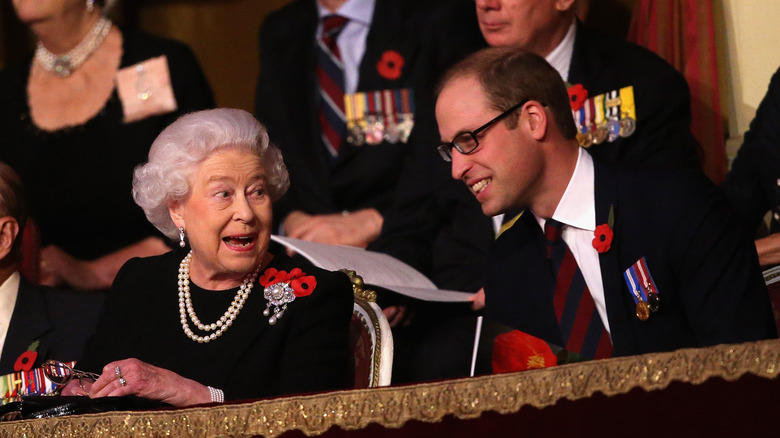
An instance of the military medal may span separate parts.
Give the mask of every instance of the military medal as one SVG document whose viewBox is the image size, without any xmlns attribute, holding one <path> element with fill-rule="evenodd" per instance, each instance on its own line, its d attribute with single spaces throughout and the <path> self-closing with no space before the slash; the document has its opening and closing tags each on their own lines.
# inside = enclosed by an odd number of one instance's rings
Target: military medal
<svg viewBox="0 0 780 438">
<path fill-rule="evenodd" d="M 385 124 L 384 137 L 385 141 L 395 144 L 400 140 L 400 133 L 395 118 L 395 112 L 396 112 L 392 90 L 382 90 L 382 100 L 385 117 Z"/>
<path fill-rule="evenodd" d="M 600 144 L 607 140 L 608 134 L 604 113 L 604 95 L 593 96 L 591 100 L 593 119 L 594 144 Z"/>
<path fill-rule="evenodd" d="M 645 301 L 640 299 L 636 305 L 636 316 L 642 321 L 646 321 L 649 319 L 650 311 L 649 304 Z"/>
<path fill-rule="evenodd" d="M 365 94 L 367 101 L 367 106 L 368 110 L 367 114 L 365 136 L 366 134 L 366 143 L 370 145 L 378 145 L 383 141 L 384 133 L 384 125 L 382 121 L 381 102 L 381 98 L 377 99 L 378 92 L 367 92 Z"/>
<path fill-rule="evenodd" d="M 345 94 L 344 98 L 347 122 L 347 139 L 348 143 L 354 146 L 362 146 L 365 142 L 365 136 L 363 130 L 360 125 L 360 120 L 358 108 L 360 106 L 358 102 L 363 100 L 357 98 L 357 94 Z"/>
<path fill-rule="evenodd" d="M 653 312 L 657 312 L 659 308 L 660 303 L 660 299 L 658 294 L 653 292 L 649 292 L 651 293 L 648 293 L 648 301 L 649 309 Z"/>
<path fill-rule="evenodd" d="M 400 141 L 405 144 L 408 140 L 414 125 L 414 103 L 413 90 L 404 88 L 404 89 L 396 90 L 396 104 L 400 103 L 401 104 L 396 106 L 401 108 L 402 112 L 400 115 L 400 122 L 398 123 L 398 127 L 400 134 Z"/>
<path fill-rule="evenodd" d="M 634 99 L 633 86 L 620 88 L 620 103 L 621 101 L 620 112 L 621 116 L 620 121 L 620 130 L 619 135 L 622 137 L 627 137 L 633 134 L 636 129 L 636 119 Z"/>
<path fill-rule="evenodd" d="M 620 137 L 627 137 L 633 134 L 636 128 L 636 124 L 635 120 L 629 117 L 625 117 L 620 120 L 620 128 L 619 133 Z"/>
<path fill-rule="evenodd" d="M 638 319 L 645 322 L 649 319 L 651 312 L 658 312 L 660 301 L 658 290 L 647 266 L 646 259 L 642 257 L 624 272 L 624 278 L 630 293 L 636 304 L 635 313 Z"/>
<path fill-rule="evenodd" d="M 618 139 L 620 134 L 620 125 L 618 115 L 619 117 L 620 100 L 615 89 L 612 91 L 606 94 L 605 105 L 607 109 L 607 117 L 608 119 L 607 124 L 608 136 L 607 140 L 611 143 Z"/>
</svg>

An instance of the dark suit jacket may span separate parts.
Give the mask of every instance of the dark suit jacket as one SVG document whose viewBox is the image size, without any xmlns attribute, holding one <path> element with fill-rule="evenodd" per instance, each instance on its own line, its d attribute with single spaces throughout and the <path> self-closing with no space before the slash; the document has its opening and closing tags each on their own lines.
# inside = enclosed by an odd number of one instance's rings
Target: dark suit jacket
<svg viewBox="0 0 780 438">
<path fill-rule="evenodd" d="M 305 261 L 294 261 L 283 254 L 277 254 L 268 266 L 289 272 L 296 267 L 316 278 L 316 287 L 309 296 L 300 297 L 289 303 L 283 316 L 272 327 L 263 313 L 267 303 L 259 278 L 232 326 L 213 342 L 200 344 L 184 335 L 180 320 L 176 278 L 181 261 L 188 249 L 177 249 L 161 256 L 129 260 L 116 277 L 94 336 L 89 339 L 80 366 L 82 370 L 100 373 L 105 365 L 116 360 L 136 358 L 155 366 L 170 370 L 189 379 L 224 390 L 226 399 L 250 399 L 287 394 L 347 388 L 351 358 L 349 343 L 349 326 L 352 313 L 353 295 L 350 280 L 343 273 L 334 273 L 317 268 Z M 238 288 L 230 291 L 196 291 L 193 283 L 192 303 L 199 318 L 207 324 L 217 320 L 227 309 Z M 202 333 L 190 321 L 190 327 L 197 333 Z"/>
<path fill-rule="evenodd" d="M 699 173 L 663 171 L 624 171 L 594 159 L 596 224 L 606 224 L 611 205 L 614 212 L 614 238 L 610 250 L 598 256 L 615 355 L 628 355 L 726 343 L 734 343 L 776 337 L 772 313 L 752 242 L 719 191 Z M 532 214 L 526 212 L 514 226 L 500 236 L 491 252 L 486 289 L 486 314 L 491 318 L 558 345 L 563 345 L 553 308 L 554 282 L 544 250 L 544 237 Z M 635 303 L 623 279 L 623 272 L 643 256 L 656 283 L 661 300 L 660 309 L 643 322 L 635 316 Z"/>
<path fill-rule="evenodd" d="M 364 55 L 359 68 L 358 91 L 409 88 L 414 89 L 417 113 L 430 112 L 426 117 L 415 117 L 415 128 L 408 144 L 383 142 L 379 145 L 355 147 L 343 141 L 337 161 L 333 164 L 322 143 L 317 116 L 317 86 L 315 70 L 315 41 L 318 16 L 314 0 L 296 0 L 268 16 L 260 28 L 260 71 L 256 99 L 256 115 L 267 126 L 271 138 L 281 149 L 292 180 L 288 193 L 275 205 L 274 212 L 277 223 L 296 208 L 312 214 L 319 214 L 373 207 L 382 213 L 389 207 L 405 155 L 419 142 L 432 147 L 438 135 L 432 125 L 431 94 L 435 77 L 446 51 L 433 46 L 429 38 L 442 38 L 428 24 L 432 16 L 427 1 L 409 0 L 377 0 Z M 393 81 L 378 74 L 377 63 L 386 50 L 394 50 L 401 54 L 404 60 L 401 76 Z"/>
<path fill-rule="evenodd" d="M 37 358 L 33 366 L 38 368 L 45 360 L 52 359 L 67 361 L 80 359 L 86 339 L 93 333 L 105 293 L 96 292 L 68 291 L 44 286 L 35 286 L 21 278 L 17 299 L 0 360 L 0 375 L 11 373 L 16 359 L 36 340 L 40 341 Z"/>
<path fill-rule="evenodd" d="M 690 95 L 684 78 L 666 62 L 647 49 L 613 38 L 599 35 L 578 24 L 568 80 L 572 84 L 582 84 L 592 96 L 633 85 L 637 116 L 637 128 L 632 136 L 592 146 L 588 151 L 595 157 L 632 166 L 655 168 L 699 168 L 697 144 L 690 131 Z M 431 147 L 404 169 L 396 206 L 386 215 L 381 238 L 371 248 L 387 252 L 430 274 L 433 281 L 441 287 L 475 291 L 483 284 L 484 262 L 494 235 L 490 219 L 482 216 L 481 208 L 463 182 L 451 180 L 450 163 L 444 163 Z"/>
<path fill-rule="evenodd" d="M 780 186 L 778 182 L 780 175 L 780 68 L 773 75 L 768 90 L 759 107 L 749 129 L 745 134 L 743 143 L 722 187 L 727 197 L 732 203 L 750 230 L 755 230 L 767 211 L 773 210 L 771 232 L 780 231 Z"/>
</svg>

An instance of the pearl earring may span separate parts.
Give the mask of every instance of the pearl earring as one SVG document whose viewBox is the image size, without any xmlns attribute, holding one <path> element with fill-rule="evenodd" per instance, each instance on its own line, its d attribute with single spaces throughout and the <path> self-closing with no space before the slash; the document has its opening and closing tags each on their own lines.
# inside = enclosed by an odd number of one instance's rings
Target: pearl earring
<svg viewBox="0 0 780 438">
<path fill-rule="evenodd" d="M 180 238 L 179 246 L 183 248 L 184 247 L 186 246 L 185 239 L 185 233 L 184 228 L 185 227 L 181 226 L 177 229 L 179 230 Z"/>
<path fill-rule="evenodd" d="M 94 10 L 94 6 L 95 0 L 86 0 L 86 5 L 87 11 L 91 12 Z"/>
</svg>

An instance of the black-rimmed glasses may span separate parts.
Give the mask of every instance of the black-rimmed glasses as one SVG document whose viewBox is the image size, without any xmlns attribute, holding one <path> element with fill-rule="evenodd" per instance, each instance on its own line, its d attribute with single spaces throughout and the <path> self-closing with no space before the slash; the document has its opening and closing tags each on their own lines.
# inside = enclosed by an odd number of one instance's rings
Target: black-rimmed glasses
<svg viewBox="0 0 780 438">
<path fill-rule="evenodd" d="M 503 118 L 509 115 L 513 112 L 527 103 L 530 99 L 525 99 L 505 111 L 475 130 L 463 132 L 457 135 L 451 142 L 442 143 L 436 148 L 444 161 L 449 162 L 452 160 L 452 149 L 454 148 L 460 153 L 465 155 L 473 153 L 479 145 L 477 135 L 484 131 Z"/>
</svg>

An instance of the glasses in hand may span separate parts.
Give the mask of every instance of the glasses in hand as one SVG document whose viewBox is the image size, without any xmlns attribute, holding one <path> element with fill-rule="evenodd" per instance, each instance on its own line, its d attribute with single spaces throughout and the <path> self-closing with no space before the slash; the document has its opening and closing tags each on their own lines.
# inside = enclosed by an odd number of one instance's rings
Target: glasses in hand
<svg viewBox="0 0 780 438">
<path fill-rule="evenodd" d="M 93 382 L 100 378 L 98 374 L 77 370 L 62 362 L 54 360 L 48 360 L 43 363 L 42 367 L 47 378 L 58 386 L 57 392 L 61 391 L 73 378 L 78 378 L 80 387 L 86 394 L 88 391 L 84 385 L 84 379 L 90 380 Z"/>
</svg>

